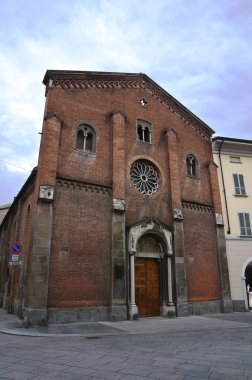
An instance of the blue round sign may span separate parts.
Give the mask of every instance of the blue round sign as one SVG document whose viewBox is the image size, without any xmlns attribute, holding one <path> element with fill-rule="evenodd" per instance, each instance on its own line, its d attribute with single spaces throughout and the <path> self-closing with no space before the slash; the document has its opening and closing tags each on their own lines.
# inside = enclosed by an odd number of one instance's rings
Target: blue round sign
<svg viewBox="0 0 252 380">
<path fill-rule="evenodd" d="M 10 247 L 12 255 L 13 254 L 17 254 L 21 252 L 22 250 L 22 244 L 18 242 L 13 242 L 15 243 L 12 243 Z"/>
</svg>

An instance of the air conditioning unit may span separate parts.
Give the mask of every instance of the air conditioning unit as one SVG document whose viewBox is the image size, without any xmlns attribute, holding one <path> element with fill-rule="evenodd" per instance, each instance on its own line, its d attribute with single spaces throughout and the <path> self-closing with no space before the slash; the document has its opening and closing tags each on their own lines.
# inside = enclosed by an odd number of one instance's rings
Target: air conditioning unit
<svg viewBox="0 0 252 380">
<path fill-rule="evenodd" d="M 41 187 L 40 185 L 40 189 L 39 198 L 42 200 L 46 200 L 50 201 L 53 200 L 54 196 L 54 188 L 51 186 L 46 186 L 42 185 Z"/>
</svg>

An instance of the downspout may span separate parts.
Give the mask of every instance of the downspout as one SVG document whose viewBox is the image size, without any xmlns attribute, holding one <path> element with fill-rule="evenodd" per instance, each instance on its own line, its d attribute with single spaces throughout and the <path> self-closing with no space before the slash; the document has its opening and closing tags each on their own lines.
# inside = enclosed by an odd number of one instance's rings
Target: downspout
<svg viewBox="0 0 252 380">
<path fill-rule="evenodd" d="M 221 173 L 223 188 L 224 198 L 226 211 L 228 228 L 227 231 L 228 236 L 231 232 L 230 228 L 229 215 L 227 201 L 226 196 L 226 192 L 224 178 L 222 165 L 221 154 L 221 148 L 224 142 L 224 139 L 220 140 L 222 141 L 219 147 L 218 155 L 219 157 L 219 161 L 220 165 Z"/>
</svg>

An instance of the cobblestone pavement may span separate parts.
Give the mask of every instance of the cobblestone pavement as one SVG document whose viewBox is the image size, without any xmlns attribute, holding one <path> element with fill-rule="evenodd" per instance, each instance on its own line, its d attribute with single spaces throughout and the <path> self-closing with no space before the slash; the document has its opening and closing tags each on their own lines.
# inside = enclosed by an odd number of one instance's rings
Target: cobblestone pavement
<svg viewBox="0 0 252 380">
<path fill-rule="evenodd" d="M 217 380 L 252 380 L 252 313 L 240 313 L 212 315 L 170 319 L 158 318 L 143 319 L 132 322 L 128 321 L 112 323 L 73 324 L 65 326 L 66 332 L 53 326 L 51 329 L 33 330 L 32 335 L 27 335 L 30 329 L 20 329 L 17 318 L 0 311 L 0 332 L 0 379 L 84 379 L 107 379 L 140 380 L 145 379 L 186 380 L 208 379 Z M 26 335 L 22 335 L 23 330 L 27 331 Z"/>
</svg>

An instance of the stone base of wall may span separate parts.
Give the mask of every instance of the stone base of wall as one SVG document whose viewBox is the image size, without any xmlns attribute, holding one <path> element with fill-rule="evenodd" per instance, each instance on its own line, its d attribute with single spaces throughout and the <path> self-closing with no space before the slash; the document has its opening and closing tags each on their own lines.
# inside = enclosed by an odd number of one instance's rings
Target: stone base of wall
<svg viewBox="0 0 252 380">
<path fill-rule="evenodd" d="M 244 312 L 246 311 L 245 307 L 245 303 L 244 300 L 233 300 L 233 311 L 236 312 Z"/>
<path fill-rule="evenodd" d="M 201 315 L 215 313 L 221 313 L 222 311 L 222 306 L 221 301 L 202 301 L 200 302 L 194 302 L 188 303 L 188 307 L 189 315 Z"/>
<path fill-rule="evenodd" d="M 28 327 L 31 325 L 46 325 L 47 323 L 47 309 L 45 308 L 40 308 L 42 309 L 36 308 L 37 309 L 29 308 L 24 308 L 22 314 L 22 326 L 24 327 Z"/>
<path fill-rule="evenodd" d="M 75 322 L 88 322 L 109 321 L 109 307 L 95 307 L 97 308 L 92 307 L 86 308 L 61 309 L 56 308 L 52 308 L 47 310 L 47 320 L 48 324 L 74 323 Z"/>
<path fill-rule="evenodd" d="M 47 309 L 30 309 L 27 314 L 29 320 L 29 324 L 42 324 L 40 323 L 57 324 L 83 322 L 93 322 L 115 320 L 113 321 L 126 320 L 127 318 L 127 310 L 125 306 L 109 308 L 111 307 L 99 307 L 64 309 L 53 308 Z M 199 302 L 179 303 L 176 308 L 178 318 L 179 317 L 193 315 L 201 315 L 215 313 L 222 313 L 222 305 L 221 301 L 205 301 L 203 302 Z M 244 301 L 238 301 L 233 301 L 233 310 L 237 312 L 241 311 L 245 311 Z"/>
<path fill-rule="evenodd" d="M 223 300 L 222 303 L 222 312 L 225 313 L 232 313 L 233 311 L 233 304 L 231 299 L 225 299 L 227 300 Z"/>
<path fill-rule="evenodd" d="M 110 310 L 109 320 L 113 322 L 118 321 L 128 320 L 127 319 L 127 309 L 126 305 L 120 305 L 115 306 L 115 305 L 111 307 Z"/>
<path fill-rule="evenodd" d="M 177 302 L 176 309 L 176 313 L 177 317 L 182 317 L 189 316 L 190 312 L 189 314 L 189 304 L 186 302 Z"/>
<path fill-rule="evenodd" d="M 20 299 L 14 298 L 13 307 L 13 314 L 17 315 L 20 318 L 22 318 L 23 314 L 22 311 L 23 313 L 22 301 Z"/>
<path fill-rule="evenodd" d="M 8 296 L 4 296 L 3 299 L 2 306 L 4 310 L 8 310 L 10 302 L 10 297 Z"/>
</svg>

